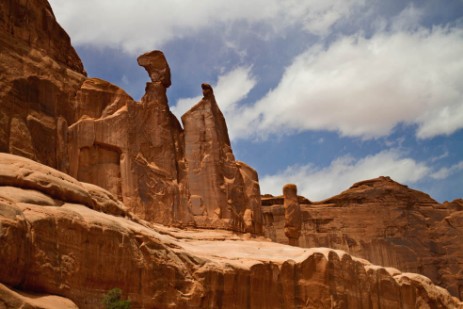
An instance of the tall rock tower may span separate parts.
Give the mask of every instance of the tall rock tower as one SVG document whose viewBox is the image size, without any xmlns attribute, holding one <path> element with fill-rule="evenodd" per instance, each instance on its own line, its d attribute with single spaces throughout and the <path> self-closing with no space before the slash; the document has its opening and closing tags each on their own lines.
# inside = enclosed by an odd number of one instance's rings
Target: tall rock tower
<svg viewBox="0 0 463 309">
<path fill-rule="evenodd" d="M 256 199 L 255 190 L 246 191 L 246 184 L 241 171 L 241 166 L 235 160 L 231 146 L 225 119 L 216 102 L 212 87 L 207 84 L 202 84 L 203 99 L 182 116 L 182 121 L 184 126 L 185 144 L 185 159 L 188 170 L 188 181 L 191 195 L 192 209 L 195 220 L 199 226 L 228 228 L 239 231 L 260 231 L 260 227 L 255 227 L 254 220 L 260 221 L 260 211 L 254 212 L 254 206 L 249 206 L 251 198 Z M 245 175 L 255 175 L 249 172 Z M 251 180 L 248 184 L 252 186 Z"/>
</svg>

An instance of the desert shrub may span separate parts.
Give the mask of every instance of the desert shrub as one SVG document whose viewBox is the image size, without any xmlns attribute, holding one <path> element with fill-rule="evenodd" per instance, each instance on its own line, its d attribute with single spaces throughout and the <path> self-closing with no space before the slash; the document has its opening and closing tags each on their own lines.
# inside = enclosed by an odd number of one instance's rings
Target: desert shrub
<svg viewBox="0 0 463 309">
<path fill-rule="evenodd" d="M 105 295 L 103 299 L 104 308 L 107 309 L 130 309 L 131 304 L 129 300 L 125 300 L 121 299 L 122 297 L 122 293 L 121 289 L 117 288 L 113 288 L 106 294 Z"/>
</svg>

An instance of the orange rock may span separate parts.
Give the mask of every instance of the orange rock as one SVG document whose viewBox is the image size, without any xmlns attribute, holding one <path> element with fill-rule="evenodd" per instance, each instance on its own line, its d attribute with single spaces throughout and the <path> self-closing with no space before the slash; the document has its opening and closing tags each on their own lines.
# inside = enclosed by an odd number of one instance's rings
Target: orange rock
<svg viewBox="0 0 463 309">
<path fill-rule="evenodd" d="M 166 90 L 161 82 L 147 82 L 146 93 L 140 103 L 136 102 L 120 88 L 100 79 L 87 79 L 78 92 L 77 103 L 80 119 L 69 127 L 70 174 L 80 180 L 103 187 L 116 196 L 132 211 L 142 218 L 152 222 L 186 225 L 192 224 L 190 209 L 188 189 L 181 162 L 182 155 L 182 130 L 177 120 L 168 108 Z"/>
<path fill-rule="evenodd" d="M 63 309 L 79 309 L 71 300 L 61 297 L 52 295 L 45 295 L 33 293 L 34 294 L 22 292 L 11 289 L 4 285 L 0 283 L 0 299 L 2 306 L 1 308 L 10 309 L 22 308 L 35 309 L 54 309 L 58 308 Z"/>
<path fill-rule="evenodd" d="M 300 207 L 297 196 L 297 186 L 294 184 L 286 184 L 283 188 L 284 203 L 283 207 L 285 212 L 285 222 L 284 231 L 290 245 L 297 246 L 299 245 L 299 238 L 301 234 L 302 220 L 301 208 Z"/>
<path fill-rule="evenodd" d="M 248 202 L 248 198 L 245 192 L 245 184 L 238 164 L 235 160 L 232 150 L 224 117 L 218 106 L 214 96 L 212 87 L 207 84 L 202 84 L 203 96 L 202 100 L 194 106 L 182 116 L 182 120 L 184 128 L 185 148 L 185 161 L 187 168 L 188 181 L 190 192 L 192 196 L 192 211 L 198 226 L 205 227 L 214 227 L 232 229 L 238 231 L 246 231 L 245 226 L 249 224 L 249 212 L 246 216 L 247 224 L 243 220 Z M 258 216 L 258 212 L 253 215 Z"/>
<path fill-rule="evenodd" d="M 247 203 L 245 213 L 243 218 L 245 226 L 245 231 L 254 234 L 259 235 L 263 235 L 263 228 L 262 226 L 263 222 L 261 204 L 260 189 L 258 175 L 256 171 L 248 165 L 240 161 L 236 161 L 237 165 L 239 166 L 240 172 L 244 182 L 245 194 L 247 199 Z"/>
<path fill-rule="evenodd" d="M 56 176 L 56 190 L 37 184 L 26 187 L 2 182 L 4 169 L 0 169 L 0 268 L 0 281 L 21 291 L 21 302 L 26 294 L 39 291 L 44 294 L 61 296 L 53 298 L 72 307 L 70 300 L 80 308 L 99 308 L 104 293 L 115 287 L 121 288 L 131 301 L 134 308 L 293 308 L 297 307 L 324 308 L 463 308 L 463 304 L 426 278 L 417 274 L 403 273 L 395 269 L 376 266 L 341 251 L 323 248 L 306 249 L 279 244 L 260 239 L 247 240 L 233 232 L 221 230 L 183 230 L 151 224 L 128 216 L 118 217 L 93 210 L 90 206 L 68 201 L 66 194 L 73 191 L 78 182 L 69 179 L 63 174 L 27 159 L 18 158 L 26 166 L 40 174 Z M 11 292 L 0 287 L 0 303 L 11 300 Z M 0 162 L 14 160 L 12 155 L 0 154 Z M 107 193 L 98 197 L 100 204 L 107 198 L 113 200 Z M 36 179 L 39 183 L 43 176 L 37 175 Z M 36 297 L 31 301 L 40 301 L 42 297 Z"/>
<path fill-rule="evenodd" d="M 139 65 L 144 67 L 148 73 L 150 77 L 152 82 L 160 82 L 166 88 L 170 87 L 171 83 L 171 79 L 170 68 L 164 55 L 161 51 L 156 50 L 144 54 L 138 57 L 137 61 Z"/>
<path fill-rule="evenodd" d="M 44 0 L 35 1 L 0 1 L 0 8 L 0 103 L 0 151 L 12 153 L 30 158 L 67 172 L 68 164 L 66 145 L 66 135 L 67 123 L 74 121 L 74 99 L 76 91 L 85 78 L 85 73 L 82 63 L 74 49 L 71 45 L 69 37 L 56 21 L 49 4 Z"/>
<path fill-rule="evenodd" d="M 300 247 L 328 247 L 343 250 L 355 256 L 364 258 L 376 264 L 400 269 L 404 271 L 423 274 L 447 288 L 454 296 L 463 297 L 463 247 L 458 239 L 463 238 L 463 212 L 456 210 L 456 206 L 446 207 L 433 200 L 429 195 L 409 188 L 393 181 L 386 176 L 375 179 L 360 182 L 338 195 L 321 202 L 313 203 L 309 201 L 301 203 L 302 217 L 302 232 L 299 243 Z M 264 197 L 263 201 L 264 223 L 265 235 L 280 243 L 288 243 L 284 231 L 285 220 L 282 202 L 279 198 Z"/>
</svg>

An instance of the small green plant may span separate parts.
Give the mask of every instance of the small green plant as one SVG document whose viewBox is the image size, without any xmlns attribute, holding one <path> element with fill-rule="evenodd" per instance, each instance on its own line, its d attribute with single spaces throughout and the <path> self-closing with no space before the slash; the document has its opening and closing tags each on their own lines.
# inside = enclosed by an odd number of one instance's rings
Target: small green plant
<svg viewBox="0 0 463 309">
<path fill-rule="evenodd" d="M 130 309 L 131 304 L 129 300 L 125 300 L 121 299 L 122 295 L 122 293 L 121 289 L 117 288 L 113 288 L 106 294 L 105 295 L 103 299 L 104 308 L 107 309 Z"/>
</svg>

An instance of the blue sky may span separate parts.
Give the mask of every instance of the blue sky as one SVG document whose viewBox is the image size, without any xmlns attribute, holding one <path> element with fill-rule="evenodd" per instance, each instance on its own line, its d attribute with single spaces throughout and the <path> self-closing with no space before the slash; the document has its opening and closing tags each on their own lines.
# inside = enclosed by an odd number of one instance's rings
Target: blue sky
<svg viewBox="0 0 463 309">
<path fill-rule="evenodd" d="M 358 181 L 383 175 L 428 193 L 440 202 L 463 197 L 463 2 L 459 0 L 384 1 L 380 0 L 265 0 L 243 1 L 203 0 L 199 1 L 145 0 L 132 1 L 118 0 L 80 1 L 50 0 L 56 17 L 67 32 L 83 61 L 89 76 L 103 78 L 123 88 L 138 101 L 143 94 L 148 75 L 136 62 L 136 57 L 144 52 L 156 49 L 163 50 L 171 66 L 173 86 L 167 91 L 172 112 L 179 116 L 200 99 L 202 81 L 214 85 L 217 100 L 226 117 L 236 158 L 253 166 L 259 172 L 262 193 L 280 194 L 282 185 L 290 181 L 298 184 L 300 193 L 312 200 L 321 200 L 339 193 Z"/>
</svg>

